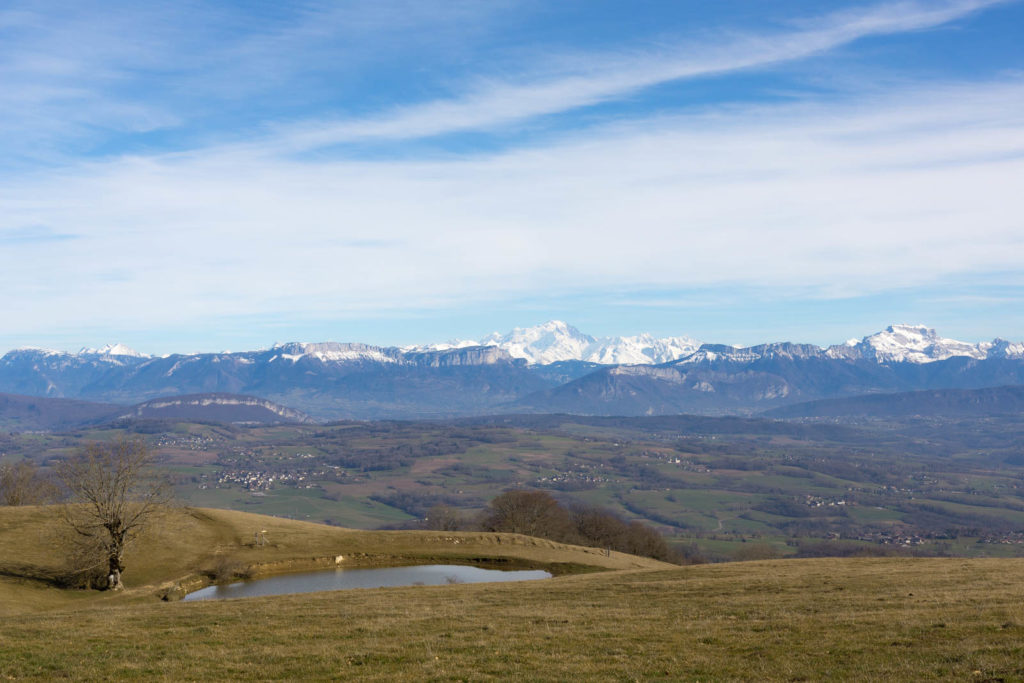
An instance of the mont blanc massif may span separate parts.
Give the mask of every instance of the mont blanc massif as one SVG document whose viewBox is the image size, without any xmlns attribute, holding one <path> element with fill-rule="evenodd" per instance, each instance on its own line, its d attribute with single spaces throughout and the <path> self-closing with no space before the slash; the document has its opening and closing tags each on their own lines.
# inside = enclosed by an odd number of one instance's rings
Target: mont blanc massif
<svg viewBox="0 0 1024 683">
<path fill-rule="evenodd" d="M 699 342 L 688 337 L 656 338 L 649 336 L 594 338 L 561 321 L 553 321 L 476 341 L 460 341 L 405 348 L 349 343 L 287 343 L 256 351 L 147 356 L 120 345 L 69 353 L 31 348 L 10 351 L 0 359 L 0 392 L 25 396 L 70 399 L 126 406 L 159 398 L 198 394 L 241 395 L 287 406 L 292 412 L 276 407 L 283 420 L 304 414 L 315 420 L 432 418 L 519 413 L 570 413 L 592 415 L 663 415 L 667 414 L 748 415 L 782 411 L 790 416 L 827 411 L 827 400 L 866 397 L 889 404 L 903 392 L 928 392 L 927 400 L 958 405 L 1016 400 L 988 389 L 1024 383 L 1024 344 L 999 340 L 971 344 L 944 338 L 925 326 L 894 325 L 881 332 L 829 347 L 785 342 L 743 347 Z"/>
</svg>

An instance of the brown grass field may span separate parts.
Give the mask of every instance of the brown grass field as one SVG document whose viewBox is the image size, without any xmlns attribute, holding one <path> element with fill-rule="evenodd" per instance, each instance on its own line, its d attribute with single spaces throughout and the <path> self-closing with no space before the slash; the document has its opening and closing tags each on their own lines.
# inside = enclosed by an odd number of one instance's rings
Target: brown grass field
<svg viewBox="0 0 1024 683">
<path fill-rule="evenodd" d="M 222 680 L 226 679 L 519 680 L 1024 680 L 1024 561 L 890 558 L 787 560 L 680 567 L 518 536 L 425 532 L 362 532 L 225 511 L 177 511 L 128 559 L 127 591 L 119 594 L 57 589 L 25 575 L 47 573 L 62 562 L 48 508 L 0 508 L 0 615 L 0 680 Z M 170 582 L 202 570 L 224 556 L 243 563 L 288 563 L 337 554 L 366 563 L 444 559 L 460 561 L 491 557 L 548 567 L 600 566 L 610 571 L 568 574 L 537 582 L 372 589 L 199 603 L 161 602 L 154 595 Z M 268 548 L 250 548 L 255 527 L 267 530 Z"/>
</svg>

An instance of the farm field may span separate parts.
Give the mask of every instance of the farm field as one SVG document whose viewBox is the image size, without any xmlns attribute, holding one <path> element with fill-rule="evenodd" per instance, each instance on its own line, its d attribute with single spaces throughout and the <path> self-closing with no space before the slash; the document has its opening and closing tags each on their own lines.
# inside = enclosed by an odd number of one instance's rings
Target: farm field
<svg viewBox="0 0 1024 683">
<path fill-rule="evenodd" d="M 547 490 L 564 502 L 603 506 L 627 519 L 652 524 L 696 561 L 858 553 L 1012 557 L 1024 555 L 1024 426 L 1014 417 L 965 420 L 837 423 L 699 418 L 591 418 L 560 416 L 511 416 L 452 422 L 355 422 L 305 426 L 253 427 L 191 423 L 133 422 L 62 434 L 11 434 L 0 437 L 4 463 L 26 458 L 45 466 L 74 453 L 87 441 L 143 437 L 175 480 L 177 497 L 183 504 L 239 510 L 363 529 L 419 526 L 434 505 L 450 506 L 469 520 L 500 492 L 514 488 Z"/>
</svg>

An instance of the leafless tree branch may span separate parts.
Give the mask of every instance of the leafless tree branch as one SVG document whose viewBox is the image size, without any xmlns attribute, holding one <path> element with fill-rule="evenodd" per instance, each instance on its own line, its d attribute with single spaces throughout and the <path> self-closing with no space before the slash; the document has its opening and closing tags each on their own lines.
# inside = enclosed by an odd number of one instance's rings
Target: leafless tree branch
<svg viewBox="0 0 1024 683">
<path fill-rule="evenodd" d="M 77 535 L 79 556 L 105 557 L 108 574 L 108 588 L 122 589 L 121 575 L 124 570 L 124 552 L 144 530 L 148 522 L 171 501 L 171 488 L 166 480 L 152 475 L 152 456 L 142 440 L 123 440 L 107 444 L 94 443 L 86 447 L 77 457 L 67 460 L 57 468 L 58 477 L 71 494 L 69 503 L 62 507 L 61 516 L 67 526 Z"/>
</svg>

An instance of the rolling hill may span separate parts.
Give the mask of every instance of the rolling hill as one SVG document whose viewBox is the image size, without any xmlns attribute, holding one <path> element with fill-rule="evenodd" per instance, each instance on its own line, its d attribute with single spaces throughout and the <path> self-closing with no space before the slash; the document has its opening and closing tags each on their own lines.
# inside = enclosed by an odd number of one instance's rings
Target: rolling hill
<svg viewBox="0 0 1024 683">
<path fill-rule="evenodd" d="M 159 602 L 153 589 L 199 560 L 243 549 L 252 529 L 266 524 L 273 540 L 269 553 L 306 557 L 360 547 L 398 549 L 424 557 L 479 552 L 567 557 L 578 551 L 504 542 L 464 547 L 450 542 L 460 536 L 367 534 L 207 509 L 163 527 L 149 547 L 155 555 L 143 565 L 141 552 L 134 565 L 149 583 L 119 594 L 58 590 L 30 580 L 0 576 L 0 677 L 19 680 L 91 680 L 131 678 L 189 680 L 267 679 L 454 680 L 518 679 L 541 680 L 1019 680 L 1024 674 L 1019 651 L 1024 621 L 1024 564 L 1009 560 L 909 559 L 780 560 L 671 568 L 622 569 L 523 583 L 368 589 L 211 602 Z M 8 559 L 13 537 L 20 561 L 45 562 L 53 551 L 24 542 L 24 529 L 46 530 L 39 510 L 0 510 L 0 547 Z"/>
<path fill-rule="evenodd" d="M 125 419 L 214 422 L 232 424 L 251 424 L 312 423 L 312 419 L 303 413 L 258 397 L 217 393 L 209 394 L 184 395 L 155 399 L 131 406 L 66 399 L 0 394 L 0 429 L 14 432 L 70 430 Z"/>
</svg>

